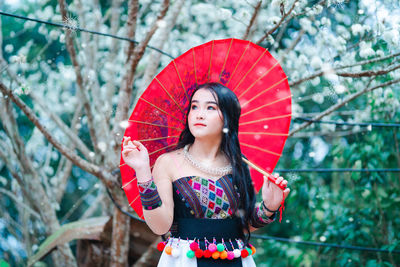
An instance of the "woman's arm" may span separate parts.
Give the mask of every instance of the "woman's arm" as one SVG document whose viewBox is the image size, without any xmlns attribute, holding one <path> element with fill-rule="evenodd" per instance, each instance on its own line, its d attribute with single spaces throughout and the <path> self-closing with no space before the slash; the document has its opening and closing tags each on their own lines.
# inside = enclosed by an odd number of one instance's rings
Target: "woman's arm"
<svg viewBox="0 0 400 267">
<path fill-rule="evenodd" d="M 160 235 L 166 233 L 171 227 L 173 219 L 173 208 L 172 181 L 169 174 L 170 166 L 171 166 L 168 161 L 169 155 L 165 154 L 158 158 L 153 169 L 153 176 L 150 169 L 149 155 L 145 146 L 138 141 L 132 141 L 130 137 L 124 137 L 123 144 L 122 156 L 126 164 L 135 170 L 137 180 L 144 213 L 144 217 L 148 225 L 153 232 Z"/>
<path fill-rule="evenodd" d="M 169 158 L 167 154 L 162 154 L 156 161 L 153 171 L 152 175 L 161 201 L 161 206 L 154 209 L 150 210 L 143 209 L 144 217 L 147 224 L 152 231 L 156 234 L 161 235 L 166 233 L 169 231 L 173 221 L 173 211 L 174 207 L 172 185 L 172 180 L 169 174 L 169 169 L 171 165 L 168 158 Z M 150 175 L 150 169 L 148 169 L 148 173 L 144 172 L 138 173 L 137 171 L 137 175 Z"/>
<path fill-rule="evenodd" d="M 256 203 L 255 207 L 254 207 L 252 215 L 249 226 L 250 232 L 252 232 L 271 223 L 275 221 L 276 217 L 276 213 L 274 213 L 264 210 L 262 206 L 262 203 Z"/>
<path fill-rule="evenodd" d="M 264 176 L 264 183 L 262 189 L 262 194 L 263 202 L 257 203 L 253 210 L 252 217 L 250 223 L 250 232 L 254 231 L 266 225 L 271 223 L 275 220 L 277 212 L 271 212 L 266 209 L 273 210 L 273 211 L 278 210 L 281 204 L 283 198 L 286 198 L 290 192 L 290 188 L 285 188 L 282 195 L 282 191 L 279 186 L 287 186 L 287 180 L 277 174 L 275 176 L 276 180 L 274 184 L 268 180 L 268 178 Z M 264 208 L 262 203 L 268 207 Z"/>
</svg>

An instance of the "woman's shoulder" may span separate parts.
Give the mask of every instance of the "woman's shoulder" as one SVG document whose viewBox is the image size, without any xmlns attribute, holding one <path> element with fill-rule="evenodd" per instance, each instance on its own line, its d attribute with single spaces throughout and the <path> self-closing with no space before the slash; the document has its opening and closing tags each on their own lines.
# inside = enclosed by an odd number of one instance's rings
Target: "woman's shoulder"
<svg viewBox="0 0 400 267">
<path fill-rule="evenodd" d="M 173 170 L 177 169 L 177 164 L 182 161 L 181 160 L 183 156 L 183 149 L 177 149 L 163 154 L 158 157 L 155 164 L 155 167 L 164 169 L 167 173 L 173 174 Z"/>
<path fill-rule="evenodd" d="M 183 154 L 183 149 L 178 149 L 168 152 L 164 153 L 157 158 L 157 162 L 158 161 L 165 163 L 170 163 L 175 160 L 179 159 Z"/>
</svg>

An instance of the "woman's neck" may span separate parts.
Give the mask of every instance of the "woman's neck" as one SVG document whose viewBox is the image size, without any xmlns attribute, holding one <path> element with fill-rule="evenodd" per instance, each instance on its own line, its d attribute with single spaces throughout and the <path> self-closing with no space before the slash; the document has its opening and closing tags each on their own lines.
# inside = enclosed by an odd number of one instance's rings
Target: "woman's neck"
<svg viewBox="0 0 400 267">
<path fill-rule="evenodd" d="M 213 165 L 215 165 L 215 162 L 220 160 L 223 156 L 223 154 L 221 150 L 220 149 L 221 140 L 213 140 L 207 139 L 209 140 L 204 140 L 196 138 L 194 142 L 190 147 L 189 149 L 189 153 L 196 159 L 201 161 L 206 164 Z"/>
</svg>

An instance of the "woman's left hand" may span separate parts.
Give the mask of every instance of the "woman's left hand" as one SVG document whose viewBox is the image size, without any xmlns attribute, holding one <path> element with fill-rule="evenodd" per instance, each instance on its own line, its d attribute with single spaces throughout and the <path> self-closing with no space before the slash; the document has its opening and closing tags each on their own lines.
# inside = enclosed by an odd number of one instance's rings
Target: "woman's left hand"
<svg viewBox="0 0 400 267">
<path fill-rule="evenodd" d="M 269 180 L 265 175 L 264 178 L 264 183 L 262 189 L 262 198 L 264 202 L 268 209 L 273 210 L 277 210 L 281 204 L 283 197 L 286 199 L 286 198 L 290 192 L 289 188 L 284 189 L 282 195 L 282 189 L 278 186 L 281 185 L 287 185 L 287 180 L 277 174 L 275 174 L 276 180 L 275 184 Z"/>
</svg>

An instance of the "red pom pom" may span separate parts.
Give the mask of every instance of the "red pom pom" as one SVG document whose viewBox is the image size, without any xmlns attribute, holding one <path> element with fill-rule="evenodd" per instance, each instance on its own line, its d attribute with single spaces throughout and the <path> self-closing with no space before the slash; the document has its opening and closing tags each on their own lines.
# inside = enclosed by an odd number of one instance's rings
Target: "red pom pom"
<svg viewBox="0 0 400 267">
<path fill-rule="evenodd" d="M 212 254 L 208 249 L 206 250 L 205 250 L 203 254 L 204 258 L 209 258 L 213 255 Z"/>
<path fill-rule="evenodd" d="M 242 258 L 246 258 L 249 254 L 249 252 L 245 249 L 244 248 L 241 252 L 241 256 Z"/>
<path fill-rule="evenodd" d="M 196 258 L 200 258 L 203 257 L 203 253 L 204 255 L 203 250 L 199 249 L 198 248 L 195 252 L 195 254 Z"/>
<path fill-rule="evenodd" d="M 197 251 L 199 248 L 199 247 L 198 243 L 194 242 L 193 241 L 190 245 L 190 249 L 193 251 Z"/>
<path fill-rule="evenodd" d="M 166 245 L 162 242 L 159 242 L 157 246 L 157 249 L 162 252 L 164 250 L 165 246 Z"/>
</svg>

